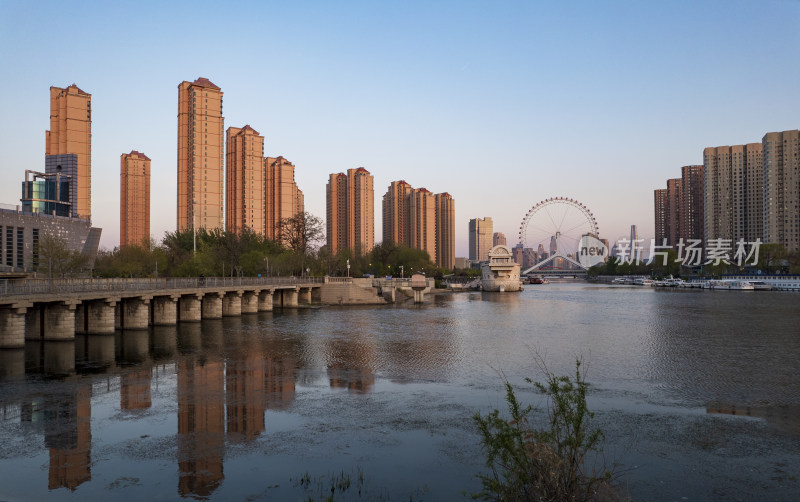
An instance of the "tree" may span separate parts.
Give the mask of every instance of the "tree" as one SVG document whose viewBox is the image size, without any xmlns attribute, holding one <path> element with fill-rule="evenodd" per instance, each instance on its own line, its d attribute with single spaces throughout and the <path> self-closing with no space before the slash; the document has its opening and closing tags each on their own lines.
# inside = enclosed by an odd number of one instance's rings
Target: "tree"
<svg viewBox="0 0 800 502">
<path fill-rule="evenodd" d="M 783 265 L 783 261 L 787 258 L 788 254 L 785 248 L 782 244 L 774 243 L 769 243 L 767 244 L 761 244 L 759 251 L 759 260 L 758 265 L 766 271 L 775 271 L 780 269 Z"/>
<path fill-rule="evenodd" d="M 303 256 L 315 251 L 324 237 L 322 220 L 308 212 L 302 212 L 291 217 L 280 220 L 279 225 L 279 233 L 281 243 L 293 251 Z"/>
<path fill-rule="evenodd" d="M 87 268 L 88 258 L 79 251 L 69 249 L 66 239 L 52 234 L 45 234 L 40 237 L 39 244 L 39 262 L 38 271 L 47 273 L 49 278 L 56 277 L 65 277 L 77 275 L 82 272 Z"/>
</svg>

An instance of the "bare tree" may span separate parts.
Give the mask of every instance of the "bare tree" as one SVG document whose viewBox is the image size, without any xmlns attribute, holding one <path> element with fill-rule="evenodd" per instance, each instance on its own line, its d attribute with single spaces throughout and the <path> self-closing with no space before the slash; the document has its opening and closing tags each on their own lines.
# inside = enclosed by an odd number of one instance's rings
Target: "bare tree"
<svg viewBox="0 0 800 502">
<path fill-rule="evenodd" d="M 281 243 L 288 248 L 297 253 L 302 255 L 306 255 L 315 251 L 323 239 L 323 225 L 321 219 L 307 212 L 298 213 L 292 217 L 282 219 L 279 224 L 279 231 Z"/>
</svg>

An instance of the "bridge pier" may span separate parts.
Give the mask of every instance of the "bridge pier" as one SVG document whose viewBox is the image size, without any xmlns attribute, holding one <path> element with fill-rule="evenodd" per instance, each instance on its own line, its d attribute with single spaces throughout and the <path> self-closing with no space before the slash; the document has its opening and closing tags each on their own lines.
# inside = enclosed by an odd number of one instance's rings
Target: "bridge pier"
<svg viewBox="0 0 800 502">
<path fill-rule="evenodd" d="M 209 292 L 204 295 L 202 299 L 202 319 L 220 319 L 223 313 L 222 308 L 223 302 L 222 297 L 223 293 L 217 292 Z"/>
<path fill-rule="evenodd" d="M 26 317 L 26 339 L 35 340 L 74 340 L 75 334 L 75 317 L 76 301 L 65 301 L 61 302 L 44 303 L 31 307 Z"/>
<path fill-rule="evenodd" d="M 177 314 L 178 296 L 158 296 L 153 298 L 151 306 L 152 312 L 152 324 L 155 326 L 162 326 L 175 325 L 177 321 L 178 312 Z"/>
<path fill-rule="evenodd" d="M 253 313 L 257 313 L 259 304 L 258 297 L 258 293 L 254 291 L 244 291 L 241 298 L 241 314 Z"/>
<path fill-rule="evenodd" d="M 298 305 L 298 287 L 293 289 L 283 289 L 279 290 L 281 293 L 281 308 L 296 308 Z"/>
<path fill-rule="evenodd" d="M 273 290 L 262 290 L 257 293 L 258 299 L 258 311 L 272 311 L 274 299 L 273 298 Z"/>
<path fill-rule="evenodd" d="M 95 334 L 114 334 L 116 322 L 115 315 L 117 302 L 116 299 L 104 299 L 84 302 L 76 308 L 76 333 Z"/>
<path fill-rule="evenodd" d="M 187 295 L 181 295 L 179 302 L 179 322 L 200 322 L 202 319 L 202 294 L 191 294 Z"/>
<path fill-rule="evenodd" d="M 240 316 L 242 313 L 242 291 L 228 291 L 222 295 L 222 316 L 230 317 L 231 316 Z"/>
<path fill-rule="evenodd" d="M 149 324 L 149 301 L 151 297 L 133 297 L 122 300 L 119 312 L 120 316 L 119 321 L 119 327 L 124 330 L 137 329 L 147 329 Z"/>
<path fill-rule="evenodd" d="M 33 304 L 23 303 L 19 303 L 5 307 L 0 308 L 0 348 L 24 348 L 25 340 L 26 314 L 28 308 Z"/>
<path fill-rule="evenodd" d="M 300 288 L 299 295 L 299 299 L 300 303 L 308 305 L 312 304 L 312 290 L 311 286 L 306 288 Z"/>
</svg>

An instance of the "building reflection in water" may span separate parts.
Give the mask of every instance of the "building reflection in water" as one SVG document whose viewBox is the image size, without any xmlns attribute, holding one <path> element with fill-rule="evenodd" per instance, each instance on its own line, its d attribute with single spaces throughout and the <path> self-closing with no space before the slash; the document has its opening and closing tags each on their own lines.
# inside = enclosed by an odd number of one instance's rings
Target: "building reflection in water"
<svg viewBox="0 0 800 502">
<path fill-rule="evenodd" d="M 708 404 L 706 410 L 708 414 L 721 414 L 750 417 L 762 419 L 766 421 L 768 426 L 782 433 L 800 437 L 800 405 L 746 406 L 716 402 Z"/>
<path fill-rule="evenodd" d="M 244 347 L 239 347 L 234 354 L 230 356 L 226 366 L 226 380 L 227 420 L 228 435 L 233 441 L 252 440 L 265 430 L 264 418 L 266 407 L 266 379 L 265 362 L 261 353 L 255 344 L 249 344 Z"/>
<path fill-rule="evenodd" d="M 40 424 L 44 427 L 44 442 L 49 451 L 49 471 L 48 488 L 52 490 L 64 487 L 74 491 L 81 483 L 91 480 L 91 385 L 72 386 L 67 392 L 52 394 L 42 401 L 32 401 L 22 404 L 21 421 Z"/>
<path fill-rule="evenodd" d="M 342 338 L 332 338 L 326 345 L 326 358 L 328 362 L 327 371 L 331 388 L 343 388 L 353 392 L 366 393 L 371 391 L 375 382 L 375 376 L 372 370 L 374 366 L 376 348 L 373 338 L 365 332 L 353 332 L 350 336 Z"/>
<path fill-rule="evenodd" d="M 223 462 L 225 446 L 224 385 L 224 362 L 220 360 L 208 360 L 203 355 L 183 359 L 178 362 L 177 380 L 178 406 L 178 437 L 179 477 L 178 491 L 183 496 L 208 496 L 219 486 L 224 478 L 223 469 Z"/>
</svg>

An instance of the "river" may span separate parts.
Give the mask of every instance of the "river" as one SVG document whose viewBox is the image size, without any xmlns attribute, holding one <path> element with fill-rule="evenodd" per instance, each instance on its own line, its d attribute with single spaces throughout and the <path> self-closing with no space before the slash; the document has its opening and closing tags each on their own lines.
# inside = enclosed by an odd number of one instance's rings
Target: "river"
<svg viewBox="0 0 800 502">
<path fill-rule="evenodd" d="M 331 307 L 279 311 L 103 336 L 76 336 L 75 342 L 27 342 L 25 350 L 0 351 L 0 500 L 173 500 L 181 497 L 220 500 L 314 500 L 333 494 L 339 500 L 464 500 L 463 492 L 477 491 L 484 458 L 471 416 L 504 407 L 503 380 L 518 386 L 520 400 L 541 407 L 546 403 L 524 383 L 524 378 L 542 379 L 537 357 L 554 373 L 572 375 L 576 357 L 582 358 L 590 385 L 589 406 L 605 436 L 604 459 L 615 468 L 633 500 L 796 500 L 800 489 L 800 301 L 798 293 L 680 290 L 576 283 L 527 286 L 523 293 L 455 293 L 430 296 L 423 306 Z"/>
</svg>

